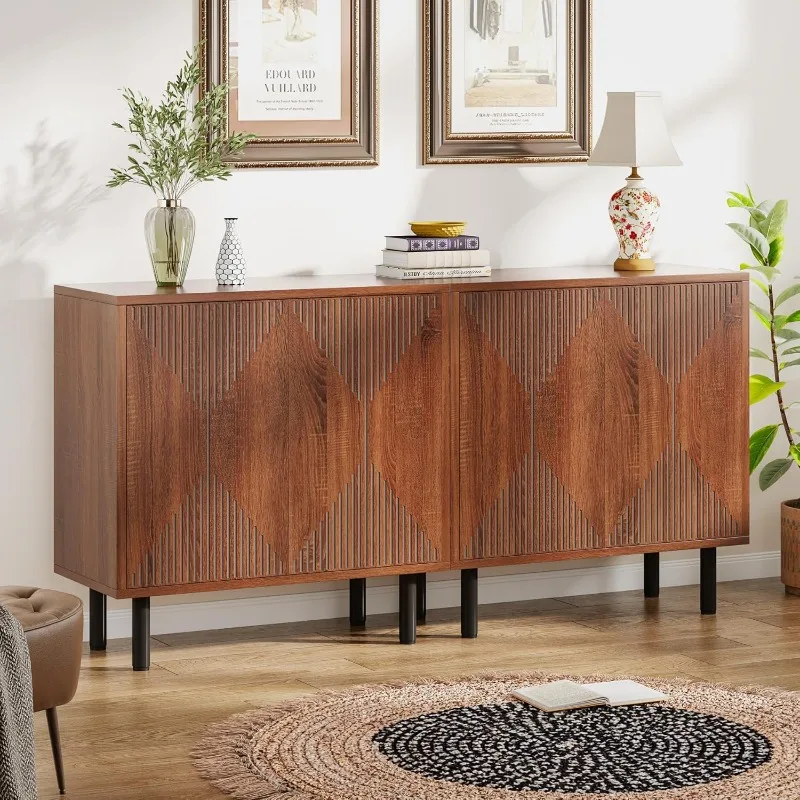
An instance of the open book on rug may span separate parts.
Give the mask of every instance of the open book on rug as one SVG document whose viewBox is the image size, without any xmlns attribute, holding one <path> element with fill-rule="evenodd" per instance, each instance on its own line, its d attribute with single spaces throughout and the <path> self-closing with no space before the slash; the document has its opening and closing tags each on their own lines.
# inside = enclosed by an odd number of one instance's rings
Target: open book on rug
<svg viewBox="0 0 800 800">
<path fill-rule="evenodd" d="M 560 680 L 554 682 L 524 687 L 512 692 L 514 697 L 532 705 L 545 712 L 550 712 L 600 706 L 614 707 L 657 702 L 669 699 L 667 695 L 631 680 L 621 680 L 606 682 L 581 684 L 568 680 Z"/>
</svg>

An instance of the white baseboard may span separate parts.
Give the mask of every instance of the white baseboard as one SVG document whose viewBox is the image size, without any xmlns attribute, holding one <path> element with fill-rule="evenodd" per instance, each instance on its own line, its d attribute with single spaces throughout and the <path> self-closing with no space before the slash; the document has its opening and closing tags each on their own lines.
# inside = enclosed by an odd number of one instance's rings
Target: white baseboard
<svg viewBox="0 0 800 800">
<path fill-rule="evenodd" d="M 347 588 L 341 589 L 216 601 L 155 605 L 151 609 L 151 631 L 153 635 L 346 617 L 348 613 L 349 596 Z M 641 589 L 643 578 L 643 567 L 640 561 L 636 563 L 611 564 L 603 566 L 485 576 L 480 578 L 479 595 L 481 604 L 585 595 Z M 718 554 L 718 581 L 729 581 L 780 576 L 780 552 Z M 661 561 L 661 586 L 695 585 L 699 578 L 699 557 Z M 460 602 L 460 580 L 451 578 L 437 579 L 434 574 L 428 581 L 427 604 L 429 608 L 456 607 Z M 368 614 L 393 613 L 398 609 L 398 592 L 394 584 L 368 588 L 367 606 Z M 107 629 L 109 639 L 130 637 L 131 609 L 108 609 Z M 88 614 L 84 629 L 84 638 L 88 641 Z"/>
</svg>

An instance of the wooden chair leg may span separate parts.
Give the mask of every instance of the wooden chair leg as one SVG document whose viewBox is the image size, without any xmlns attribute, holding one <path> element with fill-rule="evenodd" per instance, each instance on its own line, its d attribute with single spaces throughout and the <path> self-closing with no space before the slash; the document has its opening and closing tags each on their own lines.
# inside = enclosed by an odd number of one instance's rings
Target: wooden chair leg
<svg viewBox="0 0 800 800">
<path fill-rule="evenodd" d="M 46 714 L 51 745 L 55 767 L 59 791 L 62 795 L 66 793 L 60 737 L 57 714 L 56 708 L 51 708 L 46 710 Z"/>
</svg>

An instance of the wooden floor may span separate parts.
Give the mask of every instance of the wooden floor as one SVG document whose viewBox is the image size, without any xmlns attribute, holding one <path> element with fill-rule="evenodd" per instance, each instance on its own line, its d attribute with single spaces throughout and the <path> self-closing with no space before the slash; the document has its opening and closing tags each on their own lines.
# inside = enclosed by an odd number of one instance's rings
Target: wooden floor
<svg viewBox="0 0 800 800">
<path fill-rule="evenodd" d="M 79 690 L 74 702 L 59 710 L 69 797 L 96 800 L 173 800 L 224 797 L 196 776 L 187 755 L 207 725 L 235 712 L 328 688 L 421 675 L 444 676 L 491 670 L 544 670 L 690 677 L 746 684 L 758 683 L 800 690 L 800 597 L 787 596 L 777 579 L 720 584 L 717 617 L 701 617 L 698 611 L 698 587 L 664 589 L 659 600 L 645 600 L 636 592 L 481 607 L 480 637 L 476 640 L 460 639 L 457 609 L 430 611 L 428 624 L 420 628 L 416 647 L 398 645 L 395 617 L 369 617 L 366 632 L 351 633 L 345 620 L 163 636 L 152 640 L 152 669 L 148 674 L 130 671 L 129 640 L 112 641 L 106 654 L 85 654 Z M 36 715 L 40 796 L 46 800 L 57 797 L 44 715 Z"/>
</svg>

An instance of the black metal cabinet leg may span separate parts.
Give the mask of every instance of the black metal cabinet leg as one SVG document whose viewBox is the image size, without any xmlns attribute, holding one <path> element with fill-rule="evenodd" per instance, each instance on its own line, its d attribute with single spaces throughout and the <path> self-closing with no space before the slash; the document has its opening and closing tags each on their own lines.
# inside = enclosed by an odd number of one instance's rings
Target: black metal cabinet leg
<svg viewBox="0 0 800 800">
<path fill-rule="evenodd" d="M 701 613 L 705 615 L 712 615 L 716 613 L 716 548 L 705 548 L 700 550 L 700 597 Z"/>
<path fill-rule="evenodd" d="M 427 587 L 426 573 L 419 573 L 415 575 L 416 581 L 416 618 L 418 623 L 423 624 L 426 622 L 427 605 L 426 601 Z"/>
<path fill-rule="evenodd" d="M 478 569 L 463 569 L 461 573 L 461 632 L 462 638 L 476 638 L 478 634 Z"/>
<path fill-rule="evenodd" d="M 366 578 L 350 579 L 349 600 L 350 607 L 349 616 L 351 627 L 363 628 L 366 624 Z"/>
<path fill-rule="evenodd" d="M 90 651 L 102 651 L 106 650 L 107 640 L 107 600 L 106 595 L 90 588 L 89 603 Z"/>
<path fill-rule="evenodd" d="M 400 575 L 399 606 L 400 617 L 399 624 L 399 635 L 401 644 L 414 644 L 416 640 L 416 619 L 417 583 L 415 574 Z"/>
<path fill-rule="evenodd" d="M 55 768 L 59 793 L 66 794 L 64 773 L 60 739 L 60 735 L 56 708 L 51 708 L 46 710 L 48 728 Z"/>
<path fill-rule="evenodd" d="M 653 553 L 644 553 L 644 596 L 647 598 L 658 598 L 660 591 L 660 580 L 659 569 L 660 563 L 659 552 Z"/>
<path fill-rule="evenodd" d="M 132 602 L 132 665 L 134 671 L 147 671 L 150 667 L 150 597 L 134 598 Z"/>
</svg>

